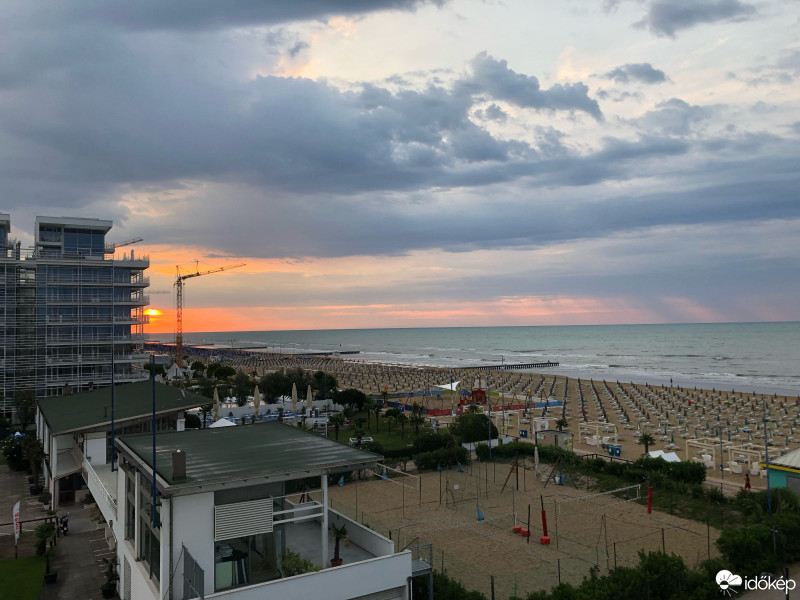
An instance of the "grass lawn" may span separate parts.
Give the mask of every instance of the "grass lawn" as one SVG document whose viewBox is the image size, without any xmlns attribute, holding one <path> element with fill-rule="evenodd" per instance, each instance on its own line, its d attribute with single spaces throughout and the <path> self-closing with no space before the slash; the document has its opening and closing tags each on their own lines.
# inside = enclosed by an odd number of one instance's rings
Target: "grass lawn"
<svg viewBox="0 0 800 600">
<path fill-rule="evenodd" d="M 15 559 L 0 560 L 0 598 L 19 600 L 38 600 L 43 583 L 43 578 L 45 567 L 44 557 L 34 556 Z"/>
<path fill-rule="evenodd" d="M 359 413 L 352 418 L 350 422 L 355 422 L 356 418 L 362 417 L 365 419 L 363 427 L 366 436 L 371 437 L 382 446 L 385 450 L 400 450 L 406 448 L 410 448 L 416 436 L 415 435 L 413 426 L 406 424 L 403 437 L 400 426 L 396 423 L 391 423 L 391 432 L 388 431 L 389 420 L 381 416 L 379 426 L 376 430 L 376 423 L 374 413 L 372 416 L 368 427 L 365 413 Z M 348 439 L 355 436 L 355 429 L 340 429 L 339 436 L 339 441 L 347 443 Z M 424 426 L 420 425 L 419 429 L 420 435 L 431 430 L 429 426 Z M 329 429 L 330 436 L 333 440 L 333 432 Z"/>
</svg>

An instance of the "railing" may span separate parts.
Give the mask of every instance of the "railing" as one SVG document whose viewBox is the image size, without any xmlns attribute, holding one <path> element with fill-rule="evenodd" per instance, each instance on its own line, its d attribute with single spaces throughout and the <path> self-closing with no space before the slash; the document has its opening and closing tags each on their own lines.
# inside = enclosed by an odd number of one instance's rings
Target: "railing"
<svg viewBox="0 0 800 600">
<path fill-rule="evenodd" d="M 87 475 L 87 484 L 94 495 L 96 490 L 100 492 L 100 496 L 110 507 L 116 520 L 117 516 L 117 503 L 114 497 L 109 492 L 96 473 L 94 469 L 88 460 L 84 457 L 82 466 Z"/>
<path fill-rule="evenodd" d="M 432 543 L 426 541 L 419 537 L 416 537 L 401 550 L 409 550 L 412 555 L 412 560 L 418 560 L 424 562 L 433 567 L 433 547 Z"/>
</svg>

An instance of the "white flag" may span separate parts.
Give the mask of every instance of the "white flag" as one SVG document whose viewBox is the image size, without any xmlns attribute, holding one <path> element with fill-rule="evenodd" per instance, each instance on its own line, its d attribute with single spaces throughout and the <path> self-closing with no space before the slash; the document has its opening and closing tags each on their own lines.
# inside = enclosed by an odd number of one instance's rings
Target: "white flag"
<svg viewBox="0 0 800 600">
<path fill-rule="evenodd" d="M 21 502 L 17 501 L 13 508 L 13 516 L 15 536 L 15 545 L 17 544 L 19 537 L 21 529 L 20 518 L 20 503 Z"/>
</svg>

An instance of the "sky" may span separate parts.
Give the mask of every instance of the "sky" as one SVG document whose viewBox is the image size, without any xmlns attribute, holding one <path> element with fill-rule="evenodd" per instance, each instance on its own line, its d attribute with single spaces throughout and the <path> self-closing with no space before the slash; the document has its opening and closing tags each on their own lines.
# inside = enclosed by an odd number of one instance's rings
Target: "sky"
<svg viewBox="0 0 800 600">
<path fill-rule="evenodd" d="M 11 216 L 12 236 L 31 246 L 36 215 L 105 218 L 114 222 L 108 243 L 141 236 L 142 243 L 119 249 L 150 256 L 151 333 L 175 331 L 175 274 L 245 265 L 187 280 L 184 293 L 184 331 L 196 331 L 800 320 L 800 5 L 794 0 L 439 0 L 193 0 L 114 2 L 87 0 L 11 0 L 0 4 L 0 209 Z"/>
</svg>

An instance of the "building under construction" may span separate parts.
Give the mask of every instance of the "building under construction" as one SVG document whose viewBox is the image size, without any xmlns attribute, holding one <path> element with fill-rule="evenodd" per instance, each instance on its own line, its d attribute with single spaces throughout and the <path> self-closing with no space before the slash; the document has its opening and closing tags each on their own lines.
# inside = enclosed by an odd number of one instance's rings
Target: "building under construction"
<svg viewBox="0 0 800 600">
<path fill-rule="evenodd" d="M 31 390 L 40 398 L 110 385 L 113 371 L 115 384 L 144 379 L 143 326 L 148 321 L 143 309 L 150 302 L 144 291 L 150 283 L 143 273 L 149 266 L 148 256 L 135 256 L 133 251 L 115 256 L 116 248 L 125 244 L 106 244 L 106 236 L 113 222 L 99 219 L 36 217 L 33 248 L 22 249 L 20 243 L 9 241 L 10 215 L 0 213 L 0 391 L 3 395 L 2 411 L 9 413 L 16 392 Z"/>
</svg>

